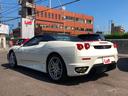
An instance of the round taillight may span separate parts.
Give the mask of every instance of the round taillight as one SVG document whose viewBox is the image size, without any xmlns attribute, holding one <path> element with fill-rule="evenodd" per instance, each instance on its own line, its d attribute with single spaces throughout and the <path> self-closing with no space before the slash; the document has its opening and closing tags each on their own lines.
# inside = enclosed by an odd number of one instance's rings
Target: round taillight
<svg viewBox="0 0 128 96">
<path fill-rule="evenodd" d="M 88 49 L 90 48 L 90 44 L 89 43 L 85 43 L 84 45 L 85 49 L 89 50 Z"/>
<path fill-rule="evenodd" d="M 77 45 L 77 49 L 80 50 L 82 50 L 84 48 L 83 44 L 75 44 Z"/>
</svg>

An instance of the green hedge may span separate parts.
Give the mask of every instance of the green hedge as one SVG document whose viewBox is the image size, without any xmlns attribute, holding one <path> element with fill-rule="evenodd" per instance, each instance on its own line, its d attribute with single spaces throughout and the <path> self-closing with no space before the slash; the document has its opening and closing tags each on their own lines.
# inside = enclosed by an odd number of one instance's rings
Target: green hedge
<svg viewBox="0 0 128 96">
<path fill-rule="evenodd" d="M 126 33 L 122 35 L 106 35 L 105 38 L 108 39 L 128 39 L 128 33 Z"/>
</svg>

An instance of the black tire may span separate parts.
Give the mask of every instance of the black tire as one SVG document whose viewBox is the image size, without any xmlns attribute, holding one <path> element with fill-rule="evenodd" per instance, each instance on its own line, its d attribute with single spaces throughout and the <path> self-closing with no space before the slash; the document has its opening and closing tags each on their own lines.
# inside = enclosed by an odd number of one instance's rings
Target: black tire
<svg viewBox="0 0 128 96">
<path fill-rule="evenodd" d="M 11 68 L 16 68 L 17 66 L 17 60 L 14 52 L 13 51 L 9 53 L 9 64 Z"/>
<path fill-rule="evenodd" d="M 58 82 L 66 79 L 67 77 L 67 72 L 65 64 L 62 58 L 60 58 L 62 57 L 57 54 L 53 54 L 49 56 L 47 62 L 47 72 L 49 76 L 53 81 Z"/>
</svg>

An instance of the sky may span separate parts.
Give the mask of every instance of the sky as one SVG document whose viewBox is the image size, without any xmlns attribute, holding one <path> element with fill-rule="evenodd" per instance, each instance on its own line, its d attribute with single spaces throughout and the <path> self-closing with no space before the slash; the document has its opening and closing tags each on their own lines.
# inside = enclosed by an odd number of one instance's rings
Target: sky
<svg viewBox="0 0 128 96">
<path fill-rule="evenodd" d="M 81 1 L 65 6 L 66 10 L 74 12 L 83 14 L 90 15 L 94 17 L 94 30 L 97 31 L 102 31 L 106 32 L 106 33 L 110 31 L 110 22 L 112 21 L 117 25 L 121 25 L 126 29 L 124 30 L 128 31 L 128 0 L 79 0 Z M 18 17 L 18 9 L 19 7 L 17 3 L 18 0 L 0 0 L 1 4 L 3 3 L 2 8 L 2 12 L 3 12 L 9 9 L 9 11 L 2 14 L 3 17 Z M 52 0 L 52 7 L 59 5 L 59 2 L 57 1 L 60 1 L 62 4 L 67 2 L 74 1 L 74 0 Z M 6 22 L 12 27 L 16 27 L 18 24 L 19 20 L 13 20 L 15 21 Z M 49 3 L 47 2 L 50 0 L 42 0 L 42 2 L 41 2 L 36 3 L 42 5 L 47 6 L 48 6 Z M 4 18 L 2 19 L 6 20 L 9 18 Z M 4 3 L 11 3 L 9 4 L 5 4 L 4 6 Z M 37 1 L 39 0 L 34 0 Z M 17 9 L 14 9 L 15 8 Z"/>
</svg>

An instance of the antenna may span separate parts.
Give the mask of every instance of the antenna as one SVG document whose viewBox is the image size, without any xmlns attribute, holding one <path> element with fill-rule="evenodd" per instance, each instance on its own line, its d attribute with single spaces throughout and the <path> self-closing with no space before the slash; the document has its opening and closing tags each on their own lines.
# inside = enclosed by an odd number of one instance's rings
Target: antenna
<svg viewBox="0 0 128 96">
<path fill-rule="evenodd" d="M 52 8 L 52 0 L 49 0 L 49 8 Z"/>
</svg>

